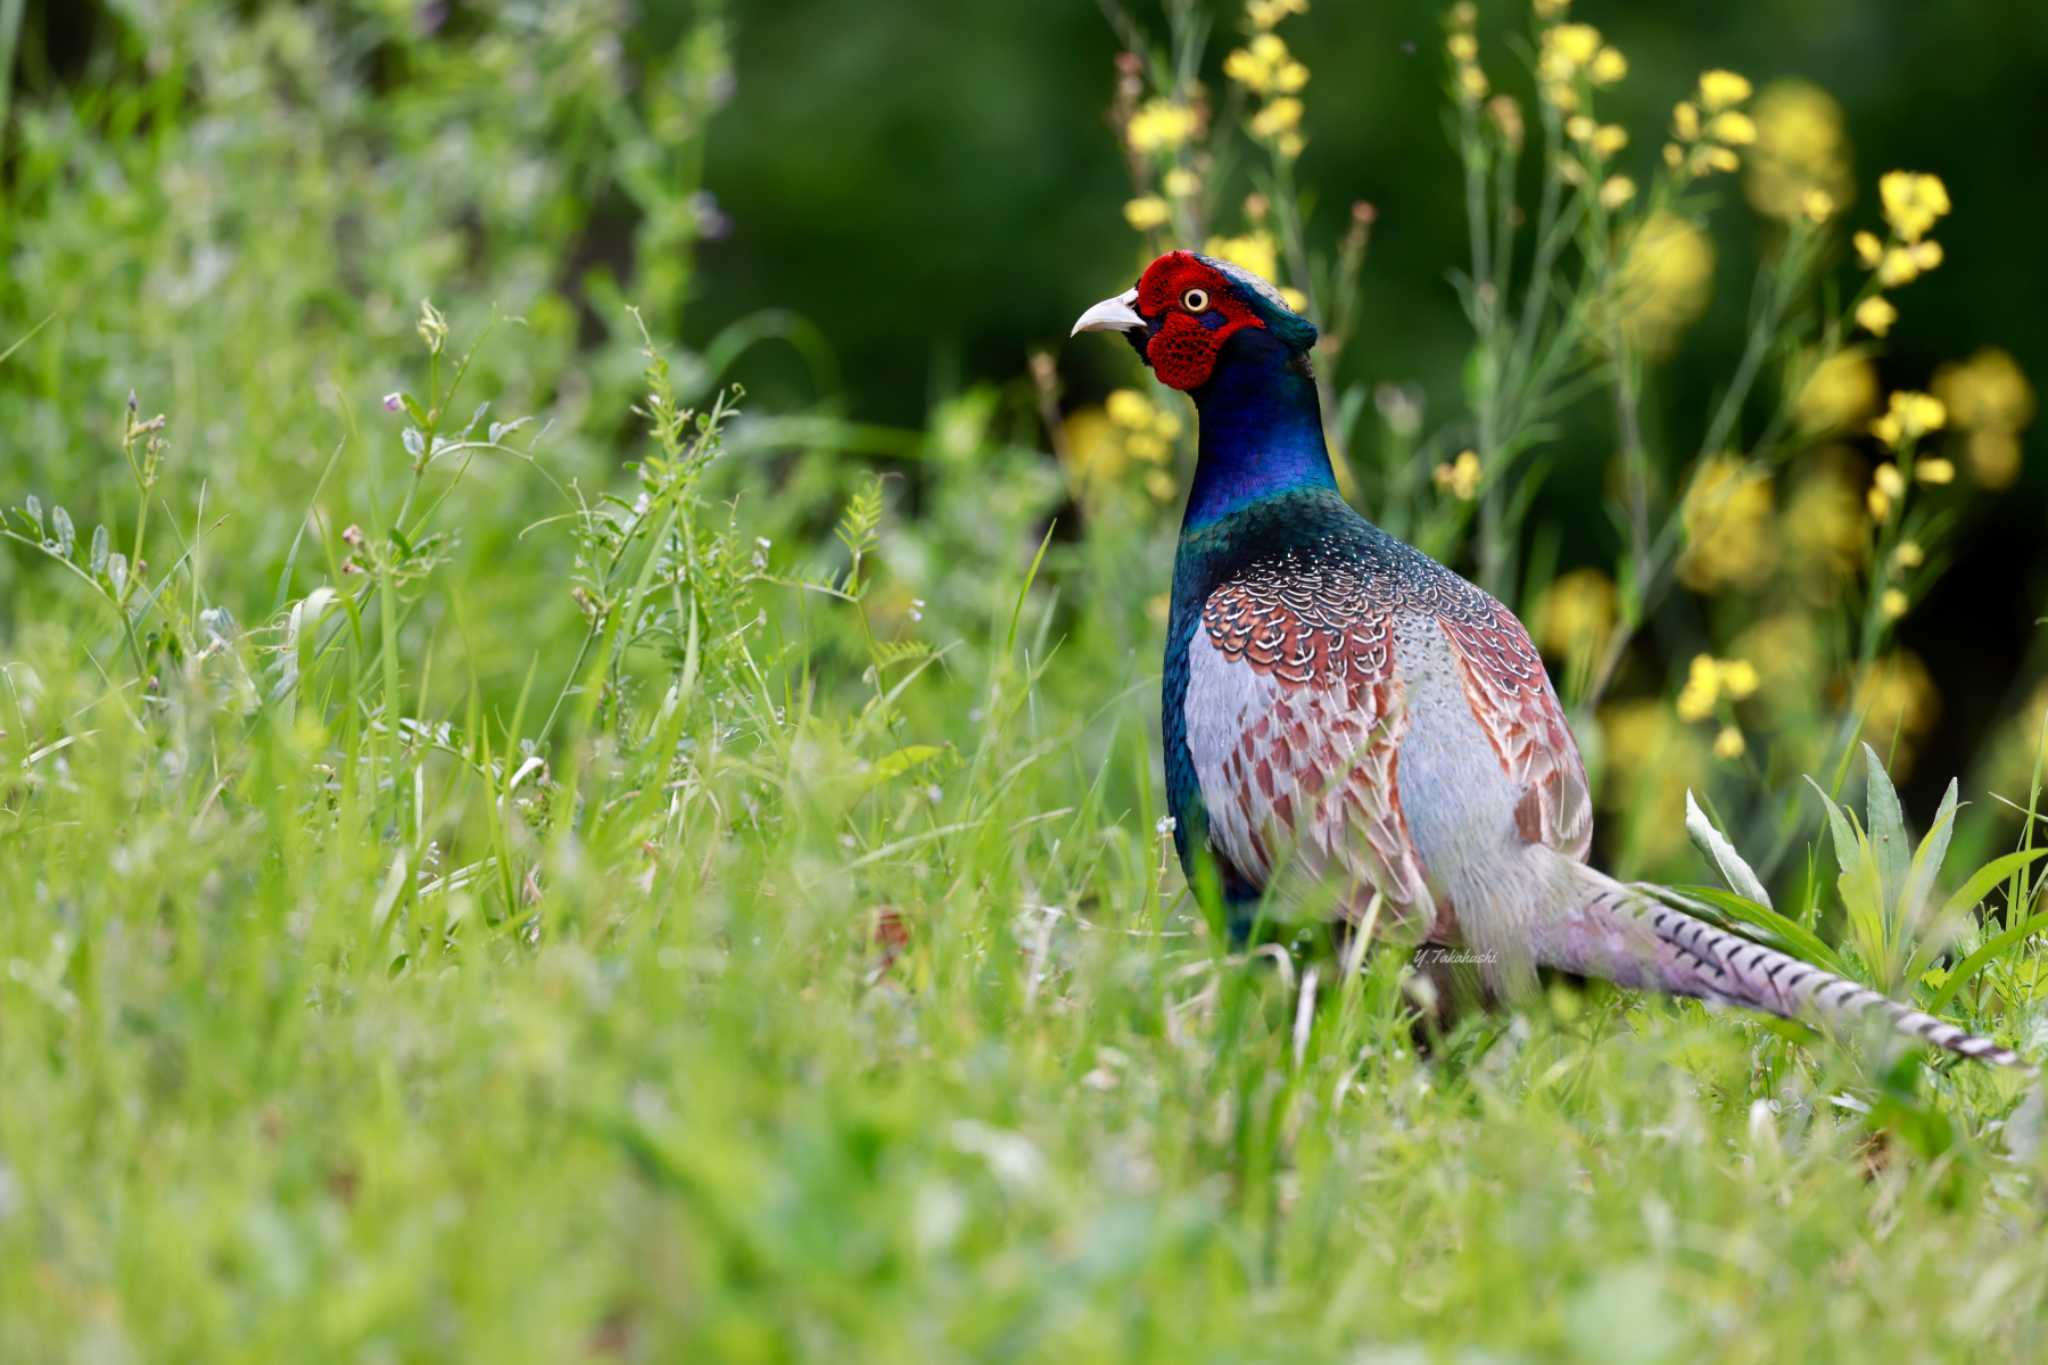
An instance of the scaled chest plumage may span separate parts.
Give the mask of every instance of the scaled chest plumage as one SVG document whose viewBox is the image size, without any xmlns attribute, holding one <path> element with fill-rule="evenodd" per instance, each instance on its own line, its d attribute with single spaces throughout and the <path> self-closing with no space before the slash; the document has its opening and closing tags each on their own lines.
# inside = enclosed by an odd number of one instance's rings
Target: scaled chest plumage
<svg viewBox="0 0 2048 1365">
<path fill-rule="evenodd" d="M 1512 824 L 1514 836 L 1582 856 L 1591 824 L 1582 768 L 1539 657 L 1514 616 L 1473 585 L 1354 514 L 1333 491 L 1303 490 L 1266 499 L 1184 537 L 1177 569 L 1163 695 L 1169 790 L 1185 863 L 1206 843 L 1233 898 L 1249 899 L 1292 880 L 1299 894 L 1337 870 L 1355 901 L 1377 889 L 1399 918 L 1436 937 L 1455 931 L 1431 863 L 1451 857 L 1466 825 L 1475 838 L 1505 834 L 1478 826 Z M 1445 818 L 1411 821 L 1409 808 L 1418 787 Z"/>
</svg>

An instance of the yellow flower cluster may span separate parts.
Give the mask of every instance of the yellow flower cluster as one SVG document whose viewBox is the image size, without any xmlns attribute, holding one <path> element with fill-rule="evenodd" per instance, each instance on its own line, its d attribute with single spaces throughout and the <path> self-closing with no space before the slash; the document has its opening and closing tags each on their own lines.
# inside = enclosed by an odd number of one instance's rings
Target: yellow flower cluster
<svg viewBox="0 0 2048 1365">
<path fill-rule="evenodd" d="M 1802 595 L 1816 604 L 1832 603 L 1868 558 L 1870 548 L 1865 507 L 1863 464 L 1844 447 L 1824 447 L 1806 466 L 1803 476 L 1793 489 L 1782 518 L 1783 536 Z"/>
<path fill-rule="evenodd" d="M 1879 186 L 1884 215 L 1892 233 L 1888 241 L 1867 230 L 1856 232 L 1852 242 L 1860 265 L 1874 274 L 1881 289 L 1892 289 L 1909 283 L 1943 263 L 1944 255 L 1941 244 L 1927 237 L 1935 222 L 1950 211 L 1951 203 L 1943 182 L 1937 176 L 1896 170 L 1883 175 Z M 1897 308 L 1880 292 L 1863 299 L 1854 313 L 1858 325 L 1877 336 L 1885 336 L 1898 317 Z"/>
<path fill-rule="evenodd" d="M 1156 97 L 1147 101 L 1134 112 L 1126 128 L 1126 140 L 1131 150 L 1140 154 L 1174 151 L 1199 132 L 1200 120 L 1195 110 L 1185 103 L 1162 97 Z"/>
<path fill-rule="evenodd" d="M 1755 144 L 1759 133 L 1755 121 L 1738 107 L 1749 99 L 1753 89 L 1747 78 L 1728 70 L 1714 69 L 1701 74 L 1694 99 L 1679 102 L 1673 109 L 1672 140 L 1666 144 L 1662 153 L 1667 166 L 1690 177 L 1737 170 L 1741 163 L 1736 148 Z"/>
<path fill-rule="evenodd" d="M 1263 228 L 1255 228 L 1239 236 L 1212 236 L 1204 244 L 1202 253 L 1239 266 L 1267 280 L 1275 280 L 1279 274 L 1277 245 L 1271 233 Z"/>
<path fill-rule="evenodd" d="M 1542 29 L 1537 65 L 1537 74 L 1543 99 L 1553 107 L 1568 114 L 1578 111 L 1581 102 L 1580 82 L 1595 88 L 1613 85 L 1626 76 L 1629 64 L 1619 50 L 1603 43 L 1599 29 L 1585 23 L 1561 23 Z M 1562 14 L 1564 7 L 1559 5 L 1555 12 Z"/>
<path fill-rule="evenodd" d="M 1453 6 L 1449 12 L 1447 22 L 1450 31 L 1446 41 L 1446 51 L 1452 63 L 1452 86 L 1455 96 L 1466 105 L 1473 105 L 1487 96 L 1491 85 L 1478 63 L 1478 46 L 1475 31 L 1477 14 L 1475 5 L 1462 3 Z"/>
<path fill-rule="evenodd" d="M 1777 566 L 1777 539 L 1771 521 L 1774 497 L 1770 476 L 1733 454 L 1720 454 L 1704 460 L 1684 499 L 1680 515 L 1687 542 L 1675 568 L 1679 581 L 1695 592 L 1710 594 L 1730 586 L 1747 591 L 1761 587 Z"/>
<path fill-rule="evenodd" d="M 1764 215 L 1785 220 L 1803 217 L 1815 222 L 1826 221 L 1846 198 L 1852 187 L 1842 109 L 1823 88 L 1805 81 L 1788 80 L 1773 83 L 1762 91 L 1754 104 L 1755 142 L 1748 161 L 1745 191 L 1752 205 Z"/>
<path fill-rule="evenodd" d="M 1123 210 L 1126 221 L 1135 230 L 1147 233 L 1164 225 L 1170 220 L 1171 210 L 1166 200 L 1156 195 L 1145 195 L 1127 201 Z"/>
<path fill-rule="evenodd" d="M 1890 394 L 1887 412 L 1871 422 L 1870 430 L 1889 450 L 1905 450 L 1948 423 L 1944 403 L 1930 395 L 1912 391 L 1901 391 Z M 1880 522 L 1888 520 L 1896 506 L 1903 501 L 1907 488 L 1905 476 L 1896 463 L 1884 462 L 1875 471 L 1865 499 L 1872 518 Z M 1920 458 L 1912 463 L 1913 476 L 1920 483 L 1941 486 L 1953 482 L 1955 471 L 1952 461 L 1944 458 Z M 1887 615 L 1903 614 L 1903 604 L 1897 613 L 1888 611 Z"/>
<path fill-rule="evenodd" d="M 1943 401 L 1928 394 L 1903 389 L 1889 395 L 1887 412 L 1871 422 L 1870 430 L 1884 445 L 1894 450 L 1942 428 L 1947 424 L 1947 412 Z"/>
<path fill-rule="evenodd" d="M 1900 650 L 1874 661 L 1851 693 L 1849 708 L 1863 720 L 1863 735 L 1887 754 L 1894 777 L 1903 778 L 1913 765 L 1914 741 L 1927 735 L 1940 715 L 1940 695 L 1924 662 L 1912 651 Z"/>
<path fill-rule="evenodd" d="M 1260 31 L 1270 30 L 1287 17 L 1306 14 L 1309 9 L 1308 0 L 1248 0 L 1246 11 L 1247 20 L 1254 29 Z"/>
<path fill-rule="evenodd" d="M 1610 579 L 1598 569 L 1583 568 L 1560 575 L 1547 589 L 1536 614 L 1537 640 L 1552 654 L 1569 655 L 1598 648 L 1607 639 L 1616 619 L 1616 590 Z"/>
<path fill-rule="evenodd" d="M 1168 468 L 1175 440 L 1184 428 L 1179 416 L 1153 403 L 1145 394 L 1133 389 L 1112 390 L 1101 409 L 1084 409 L 1071 414 L 1063 424 L 1064 444 L 1074 480 L 1083 492 L 1097 492 L 1119 481 L 1134 464 L 1145 468 L 1144 487 L 1153 498 L 1164 503 L 1174 497 L 1175 485 Z"/>
<path fill-rule="evenodd" d="M 1655 355 L 1669 350 L 1683 330 L 1699 317 L 1708 302 L 1714 267 L 1714 251 L 1706 234 L 1690 220 L 1660 209 L 1649 216 L 1632 235 L 1614 279 L 1612 306 L 1617 309 L 1622 329 L 1631 341 Z"/>
<path fill-rule="evenodd" d="M 1761 681 L 1757 668 L 1744 658 L 1720 659 L 1704 653 L 1695 656 L 1690 665 L 1687 678 L 1676 700 L 1675 709 L 1680 720 L 1695 722 L 1711 717 L 1724 697 L 1730 703 L 1744 700 L 1756 693 Z"/>
<path fill-rule="evenodd" d="M 1288 14 L 1306 12 L 1307 4 L 1265 3 L 1254 0 L 1247 8 L 1247 18 L 1256 33 L 1246 46 L 1229 52 L 1224 64 L 1225 76 L 1260 98 L 1262 102 L 1247 123 L 1252 137 L 1271 146 L 1278 156 L 1290 160 L 1300 155 L 1306 143 L 1300 130 L 1305 107 L 1298 94 L 1309 81 L 1309 68 L 1290 54 L 1284 40 L 1270 29 Z"/>
<path fill-rule="evenodd" d="M 1468 449 L 1462 452 L 1452 461 L 1438 464 L 1433 472 L 1433 482 L 1439 491 L 1462 501 L 1471 501 L 1476 497 L 1482 483 L 1483 469 L 1476 451 Z"/>
<path fill-rule="evenodd" d="M 1290 55 L 1284 41 L 1275 33 L 1259 32 L 1246 47 L 1234 50 L 1226 57 L 1223 70 L 1226 76 L 1256 94 L 1296 94 L 1305 87 L 1310 75 L 1305 65 Z"/>
<path fill-rule="evenodd" d="M 1943 366 L 1934 374 L 1933 393 L 1945 404 L 1953 425 L 1968 433 L 1964 449 L 1974 474 L 1982 485 L 1995 489 L 2009 486 L 2017 477 L 2021 459 L 2019 437 L 2035 416 L 2035 395 L 2026 377 L 2008 352 L 1987 346 L 1963 362 Z"/>
<path fill-rule="evenodd" d="M 1877 402 L 1879 390 L 1877 372 L 1867 357 L 1854 350 L 1830 354 L 1814 367 L 1798 390 L 1794 403 L 1794 413 L 1802 430 L 1810 434 L 1841 432 L 1859 428 Z"/>
</svg>

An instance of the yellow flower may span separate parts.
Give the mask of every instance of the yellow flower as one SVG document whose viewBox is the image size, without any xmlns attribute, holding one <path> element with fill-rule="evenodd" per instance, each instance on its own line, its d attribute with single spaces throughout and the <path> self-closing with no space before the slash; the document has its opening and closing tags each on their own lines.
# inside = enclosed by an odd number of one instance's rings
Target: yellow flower
<svg viewBox="0 0 2048 1365">
<path fill-rule="evenodd" d="M 1970 433 L 1965 449 L 1973 471 L 1978 481 L 1988 488 L 1997 489 L 2009 486 L 2017 477 L 2021 462 L 2020 442 L 2012 432 L 2001 430 L 1981 430 Z"/>
<path fill-rule="evenodd" d="M 1760 683 L 1759 673 L 1755 666 L 1745 658 L 1719 660 L 1717 667 L 1721 687 L 1731 699 L 1738 700 L 1746 699 L 1755 693 Z"/>
<path fill-rule="evenodd" d="M 1286 161 L 1291 161 L 1299 157 L 1305 147 L 1305 140 L 1297 133 L 1282 134 L 1274 143 L 1274 149 L 1277 156 Z"/>
<path fill-rule="evenodd" d="M 1182 167 L 1176 167 L 1169 170 L 1163 178 L 1162 184 L 1166 194 L 1174 198 L 1187 198 L 1195 194 L 1200 188 L 1200 178 L 1192 171 Z"/>
<path fill-rule="evenodd" d="M 1897 308 L 1881 295 L 1874 295 L 1861 302 L 1855 311 L 1855 319 L 1858 325 L 1875 336 L 1881 337 L 1886 336 L 1898 317 Z"/>
<path fill-rule="evenodd" d="M 1461 95 L 1468 100 L 1476 101 L 1485 97 L 1490 90 L 1490 86 L 1482 70 L 1475 65 L 1463 65 L 1458 68 L 1458 88 Z"/>
<path fill-rule="evenodd" d="M 1477 16 L 1477 7 L 1471 0 L 1459 0 L 1449 9 L 1448 20 L 1451 26 L 1469 29 L 1475 25 Z"/>
<path fill-rule="evenodd" d="M 1269 32 L 1261 32 L 1246 47 L 1234 50 L 1225 58 L 1224 71 L 1227 78 L 1258 94 L 1276 91 L 1287 93 L 1298 91 L 1306 85 L 1310 74 L 1306 66 L 1291 57 L 1283 40 Z"/>
<path fill-rule="evenodd" d="M 1853 690 L 1849 707 L 1863 719 L 1862 733 L 1881 751 L 1889 751 L 1894 777 L 1902 777 L 1911 769 L 1914 750 L 1910 741 L 1926 734 L 1940 715 L 1940 696 L 1922 659 L 1908 650 L 1900 650 L 1873 662 Z"/>
<path fill-rule="evenodd" d="M 1277 247 L 1270 233 L 1261 229 L 1236 237 L 1210 237 L 1204 245 L 1203 253 L 1239 266 L 1267 280 L 1274 280 L 1278 273 Z"/>
<path fill-rule="evenodd" d="M 1628 140 L 1628 133 L 1622 126 L 1609 124 L 1598 127 L 1591 140 L 1594 151 L 1604 157 L 1614 155 L 1626 147 Z"/>
<path fill-rule="evenodd" d="M 1975 352 L 1966 362 L 1946 364 L 1935 372 L 1934 393 L 1943 400 L 1956 425 L 1968 429 L 1999 429 L 2017 431 L 2029 426 L 2035 413 L 2035 398 L 2031 386 L 2013 358 L 2000 348 L 1988 347 Z"/>
<path fill-rule="evenodd" d="M 1146 463 L 1158 464 L 1164 462 L 1170 454 L 1170 446 L 1162 439 L 1148 432 L 1138 432 L 1128 436 L 1125 441 L 1125 451 L 1130 458 Z"/>
<path fill-rule="evenodd" d="M 1088 407 L 1069 414 L 1061 424 L 1061 451 L 1067 464 L 1069 477 L 1077 492 L 1088 493 L 1115 483 L 1128 465 L 1122 439 L 1102 409 Z"/>
<path fill-rule="evenodd" d="M 1603 87 L 1615 84 L 1626 76 L 1629 65 L 1621 52 L 1611 46 L 1601 48 L 1589 66 L 1588 77 L 1592 84 Z"/>
<path fill-rule="evenodd" d="M 1606 639 L 1615 621 L 1615 587 L 1606 575 L 1597 569 L 1585 568 L 1565 573 L 1553 581 L 1545 593 L 1534 618 L 1539 642 L 1553 654 L 1566 655 L 1599 647 Z"/>
<path fill-rule="evenodd" d="M 1633 233 L 1616 274 L 1611 302 L 1629 339 L 1655 355 L 1665 353 L 1705 308 L 1713 278 L 1714 252 L 1706 233 L 1689 220 L 1661 209 L 1648 217 Z"/>
<path fill-rule="evenodd" d="M 1149 231 L 1165 224 L 1170 219 L 1170 210 L 1166 200 L 1157 196 L 1145 196 L 1128 201 L 1124 207 L 1124 215 L 1128 224 L 1137 231 Z"/>
<path fill-rule="evenodd" d="M 2017 435 L 2030 424 L 2035 414 L 2035 395 L 2025 376 L 2009 354 L 1996 348 L 1983 348 L 1966 361 L 1942 366 L 1935 374 L 1934 393 L 1945 402 L 1954 425 L 1970 433 L 1964 449 L 1976 478 L 1988 488 L 2004 488 L 2016 480 L 2022 452 Z"/>
<path fill-rule="evenodd" d="M 1599 31 L 1590 25 L 1580 23 L 1564 24 L 1545 34 L 1546 42 L 1554 46 L 1555 50 L 1575 68 L 1582 68 L 1593 61 L 1601 47 Z"/>
<path fill-rule="evenodd" d="M 1175 149 L 1187 141 L 1197 131 L 1198 121 L 1195 112 L 1189 106 L 1162 98 L 1155 98 L 1142 105 L 1132 116 L 1126 130 L 1126 138 L 1131 150 L 1142 154 Z"/>
<path fill-rule="evenodd" d="M 1821 646 L 1813 621 L 1798 611 L 1780 611 L 1747 628 L 1736 639 L 1733 646 L 1744 658 L 1760 658 L 1760 689 L 1776 708 L 1787 709 L 1810 707 L 1815 699 L 1814 680 L 1821 668 Z"/>
<path fill-rule="evenodd" d="M 1895 391 L 1889 396 L 1887 413 L 1874 420 L 1869 430 L 1887 446 L 1896 449 L 1945 426 L 1947 419 L 1946 409 L 1941 400 L 1917 391 Z"/>
<path fill-rule="evenodd" d="M 1847 430 L 1862 423 L 1876 403 L 1879 394 L 1877 374 L 1867 357 L 1856 351 L 1842 351 L 1829 356 L 1816 366 L 1799 390 L 1794 402 L 1795 414 L 1803 431 L 1818 433 Z"/>
<path fill-rule="evenodd" d="M 1731 173 L 1740 168 L 1740 160 L 1736 153 L 1724 146 L 1702 146 L 1695 149 L 1691 163 L 1694 174 L 1703 175 L 1714 172 Z"/>
<path fill-rule="evenodd" d="M 1681 141 L 1693 141 L 1699 137 L 1701 130 L 1701 122 L 1698 107 L 1688 101 L 1682 101 L 1674 106 L 1672 123 L 1673 135 Z"/>
<path fill-rule="evenodd" d="M 1546 22 L 1560 17 L 1569 10 L 1571 0 L 1532 0 L 1532 9 L 1536 18 Z"/>
<path fill-rule="evenodd" d="M 1889 497 L 1896 499 L 1902 496 L 1905 490 L 1904 478 L 1895 464 L 1887 462 L 1879 466 L 1874 473 L 1874 484 Z"/>
<path fill-rule="evenodd" d="M 1937 241 L 1923 240 L 1914 244 L 1892 247 L 1884 252 L 1877 268 L 1879 282 L 1886 287 L 1894 287 L 1911 282 L 1924 272 L 1938 267 L 1944 259 L 1943 249 Z"/>
<path fill-rule="evenodd" d="M 1899 236 L 1909 243 L 1919 241 L 1938 219 L 1950 212 L 1951 204 L 1945 185 L 1937 176 L 1896 170 L 1881 176 L 1879 188 L 1885 218 Z"/>
<path fill-rule="evenodd" d="M 1137 390 L 1120 387 L 1106 396 L 1104 410 L 1109 420 L 1116 425 L 1134 429 L 1144 429 L 1152 423 L 1154 409 L 1149 400 Z"/>
<path fill-rule="evenodd" d="M 1869 554 L 1864 473 L 1860 462 L 1845 447 L 1827 447 L 1816 453 L 1790 497 L 1779 529 L 1806 598 L 1822 605 L 1833 600 L 1846 580 L 1858 571 Z"/>
<path fill-rule="evenodd" d="M 1247 20 L 1255 29 L 1264 30 L 1270 29 L 1291 15 L 1307 14 L 1309 7 L 1308 0 L 1248 0 L 1246 7 Z"/>
<path fill-rule="evenodd" d="M 1712 715 L 1720 698 L 1725 697 L 1732 702 L 1746 699 L 1756 692 L 1762 680 L 1754 664 L 1743 658 L 1719 659 L 1700 653 L 1691 660 L 1687 678 L 1674 704 L 1679 719 L 1691 722 L 1705 719 Z"/>
<path fill-rule="evenodd" d="M 1778 544 L 1770 523 L 1774 494 L 1768 473 L 1752 468 L 1736 454 L 1721 454 L 1703 461 L 1685 497 L 1680 513 L 1687 544 L 1677 563 L 1677 577 L 1689 589 L 1707 595 L 1729 586 L 1752 591 L 1766 582 L 1778 563 Z"/>
<path fill-rule="evenodd" d="M 1708 135 L 1730 146 L 1746 146 L 1755 142 L 1757 135 L 1756 125 L 1748 115 L 1736 110 L 1729 110 L 1716 115 L 1707 126 Z"/>
<path fill-rule="evenodd" d="M 1865 230 L 1856 232 L 1852 240 L 1859 262 L 1865 270 L 1875 270 L 1884 258 L 1884 246 L 1874 233 Z"/>
<path fill-rule="evenodd" d="M 1955 467 L 1952 461 L 1945 458 L 1929 458 L 1917 461 L 1914 468 L 1914 476 L 1917 481 L 1933 486 L 1947 485 L 1953 482 L 1955 475 Z"/>
<path fill-rule="evenodd" d="M 1566 121 L 1565 132 L 1572 140 L 1583 143 L 1592 139 L 1598 127 L 1597 121 L 1586 115 L 1576 115 Z"/>
<path fill-rule="evenodd" d="M 1716 758 L 1726 761 L 1732 761 L 1741 757 L 1746 751 L 1745 737 L 1739 727 L 1731 724 L 1723 727 L 1716 736 L 1713 746 L 1713 751 Z"/>
<path fill-rule="evenodd" d="M 1157 502 L 1168 502 L 1174 497 L 1176 486 L 1171 475 L 1160 469 L 1154 469 L 1146 474 L 1144 484 L 1146 490 Z"/>
<path fill-rule="evenodd" d="M 1617 175 L 1608 178 L 1599 189 L 1599 201 L 1604 208 L 1611 210 L 1618 209 L 1633 199 L 1636 193 L 1636 185 L 1630 177 Z"/>
<path fill-rule="evenodd" d="M 1675 171 L 1683 164 L 1684 156 L 1683 150 L 1677 143 L 1667 142 L 1662 149 L 1662 158 L 1668 168 Z"/>
<path fill-rule="evenodd" d="M 1831 217 L 1852 191 L 1844 118 L 1839 105 L 1820 87 L 1805 81 L 1783 80 L 1764 87 L 1753 106 L 1757 140 L 1748 159 L 1745 192 L 1752 205 L 1762 214 L 1781 219 L 1802 215 L 1818 222 Z"/>
<path fill-rule="evenodd" d="M 1446 50 L 1453 59 L 1460 62 L 1471 62 L 1477 59 L 1478 47 L 1475 36 L 1469 32 L 1455 32 L 1447 39 Z"/>
<path fill-rule="evenodd" d="M 1880 611 L 1887 620 L 1896 620 L 1902 618 L 1910 608 L 1910 601 L 1904 590 L 1894 587 L 1884 589 L 1880 599 Z"/>
<path fill-rule="evenodd" d="M 1699 82 L 1700 103 L 1710 111 L 1719 111 L 1747 100 L 1752 92 L 1751 83 L 1739 74 L 1721 69 L 1714 69 L 1703 73 Z"/>
<path fill-rule="evenodd" d="M 1291 96 L 1281 96 L 1270 101 L 1249 121 L 1249 130 L 1255 138 L 1270 139 L 1298 128 L 1303 112 L 1302 100 Z"/>
<path fill-rule="evenodd" d="M 1433 473 L 1433 480 L 1438 490 L 1462 501 L 1470 501 L 1475 498 L 1481 483 L 1483 469 L 1475 451 L 1469 449 L 1462 452 L 1451 462 L 1438 464 Z"/>
<path fill-rule="evenodd" d="M 1896 566 L 1902 569 L 1910 569 L 1920 567 L 1925 561 L 1925 554 L 1923 548 L 1915 540 L 1907 539 L 1902 541 L 1894 548 L 1893 559 Z"/>
<path fill-rule="evenodd" d="M 1689 722 L 1705 719 L 1712 714 L 1719 693 L 1718 672 L 1713 657 L 1701 653 L 1692 660 L 1687 679 L 1675 702 L 1675 710 L 1680 719 Z"/>
</svg>

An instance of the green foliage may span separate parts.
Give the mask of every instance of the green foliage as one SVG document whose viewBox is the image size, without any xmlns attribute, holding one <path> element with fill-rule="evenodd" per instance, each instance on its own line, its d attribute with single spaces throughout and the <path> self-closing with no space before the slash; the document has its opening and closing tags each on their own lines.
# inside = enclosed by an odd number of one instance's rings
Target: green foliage
<svg viewBox="0 0 2048 1365">
<path fill-rule="evenodd" d="M 1562 987 L 1532 1010 L 1422 1030 L 1397 956 L 1221 942 L 1186 895 L 1156 779 L 1156 593 L 1172 540 L 1140 496 L 1083 493 L 1042 446 L 1053 379 L 945 394 L 916 431 L 743 402 L 725 367 L 756 339 L 810 334 L 768 314 L 692 350 L 674 339 L 692 272 L 704 120 L 721 97 L 725 29 L 714 13 L 622 43 L 623 5 L 456 6 L 437 39 L 412 5 L 125 6 L 90 81 L 13 97 L 0 294 L 0 1142 L 0 1359 L 1012 1359 L 1564 1357 L 2020 1355 L 2043 1327 L 2041 1093 L 2013 1075 L 1834 1044 L 1755 1019 Z M 1956 798 L 1911 847 L 1904 808 L 1872 755 L 1861 821 L 1832 789 L 1805 869 L 1752 865 L 1703 810 L 1687 825 L 1733 888 L 1690 900 L 2038 1052 L 2041 938 L 2033 807 L 2017 850 L 1997 857 Z"/>
</svg>

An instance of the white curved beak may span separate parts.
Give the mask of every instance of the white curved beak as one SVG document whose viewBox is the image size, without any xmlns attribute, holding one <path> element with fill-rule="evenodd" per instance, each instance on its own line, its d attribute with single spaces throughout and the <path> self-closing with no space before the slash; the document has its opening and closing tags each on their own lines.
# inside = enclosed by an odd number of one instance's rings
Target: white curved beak
<svg viewBox="0 0 2048 1365">
<path fill-rule="evenodd" d="M 1070 337 L 1085 331 L 1118 331 L 1127 332 L 1148 326 L 1145 319 L 1133 308 L 1139 293 L 1135 287 L 1119 295 L 1102 301 L 1086 310 L 1074 324 Z"/>
</svg>

